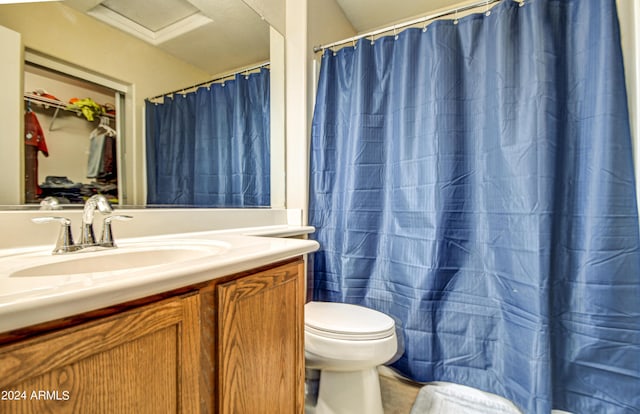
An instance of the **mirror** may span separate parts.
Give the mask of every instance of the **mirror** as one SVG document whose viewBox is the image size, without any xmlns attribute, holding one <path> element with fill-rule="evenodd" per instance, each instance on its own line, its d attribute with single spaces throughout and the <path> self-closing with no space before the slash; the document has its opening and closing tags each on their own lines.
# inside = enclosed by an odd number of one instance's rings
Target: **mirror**
<svg viewBox="0 0 640 414">
<path fill-rule="evenodd" d="M 9 209 L 24 207 L 14 193 L 24 194 L 22 179 L 24 168 L 22 164 L 23 141 L 18 140 L 24 105 L 22 98 L 23 70 L 17 71 L 11 66 L 28 60 L 40 65 L 90 81 L 123 93 L 119 171 L 124 177 L 122 205 L 144 206 L 145 202 L 144 99 L 208 81 L 266 61 L 271 61 L 271 193 L 271 207 L 284 207 L 284 59 L 277 49 L 284 47 L 284 38 L 241 0 L 161 0 L 154 1 L 154 16 L 144 16 L 131 0 L 68 0 L 64 2 L 54 2 L 0 5 L 0 44 L 4 59 L 10 55 L 0 68 L 5 96 L 0 98 L 0 122 L 6 126 L 0 139 L 0 204 Z M 124 22 L 120 14 L 126 12 L 138 18 L 143 26 Z M 158 19 L 170 17 L 180 23 L 172 25 Z M 15 75 L 13 79 L 5 74 L 7 70 Z"/>
</svg>

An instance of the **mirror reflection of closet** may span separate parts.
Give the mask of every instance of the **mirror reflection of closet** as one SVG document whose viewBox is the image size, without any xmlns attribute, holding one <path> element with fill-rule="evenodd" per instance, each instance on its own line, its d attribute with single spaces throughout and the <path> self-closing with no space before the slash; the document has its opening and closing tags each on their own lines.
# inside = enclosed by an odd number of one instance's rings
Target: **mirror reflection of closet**
<svg viewBox="0 0 640 414">
<path fill-rule="evenodd" d="M 98 193 L 106 195 L 114 205 L 118 203 L 118 167 L 116 102 L 121 98 L 118 91 L 33 64 L 25 63 L 24 81 L 25 139 L 25 202 L 30 203 L 39 203 L 47 197 L 55 197 L 60 204 L 81 204 L 90 196 Z M 70 101 L 75 102 L 72 109 Z"/>
</svg>

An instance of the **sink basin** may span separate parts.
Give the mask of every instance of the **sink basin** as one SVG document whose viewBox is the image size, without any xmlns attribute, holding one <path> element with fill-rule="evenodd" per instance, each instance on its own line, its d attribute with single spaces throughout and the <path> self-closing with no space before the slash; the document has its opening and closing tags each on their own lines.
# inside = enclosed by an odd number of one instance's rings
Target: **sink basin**
<svg viewBox="0 0 640 414">
<path fill-rule="evenodd" d="M 65 276 L 77 274 L 89 274 L 96 275 L 156 266 L 181 264 L 190 261 L 219 255 L 228 250 L 228 246 L 225 242 L 205 241 L 188 241 L 173 240 L 164 242 L 152 242 L 124 244 L 114 249 L 107 249 L 58 255 L 35 253 L 7 257 L 0 259 L 0 269 L 7 269 L 10 277 L 26 277 Z"/>
</svg>

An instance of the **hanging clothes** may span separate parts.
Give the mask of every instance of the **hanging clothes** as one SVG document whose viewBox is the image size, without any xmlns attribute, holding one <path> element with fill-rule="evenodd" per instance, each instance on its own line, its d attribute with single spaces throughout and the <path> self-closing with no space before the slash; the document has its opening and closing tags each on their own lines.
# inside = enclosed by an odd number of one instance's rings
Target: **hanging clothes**
<svg viewBox="0 0 640 414">
<path fill-rule="evenodd" d="M 87 169 L 87 177 L 105 180 L 112 179 L 117 177 L 116 148 L 116 131 L 108 125 L 109 119 L 106 117 L 102 117 L 99 126 L 92 131 L 90 135 L 90 142 Z"/>
<path fill-rule="evenodd" d="M 449 381 L 501 395 L 517 404 L 526 414 L 549 414 L 553 407 L 574 413 L 625 414 L 640 413 L 640 241 L 627 98 L 615 0 L 526 0 L 521 7 L 514 1 L 502 1 L 489 13 L 433 22 L 426 28 L 408 29 L 393 37 L 360 40 L 356 46 L 324 52 L 312 128 L 309 220 L 322 249 L 313 256 L 314 299 L 362 304 L 394 316 L 404 338 L 405 354 L 392 366 L 417 381 Z"/>
<path fill-rule="evenodd" d="M 25 112 L 24 121 L 24 128 L 25 134 L 24 138 L 25 146 L 25 196 L 26 202 L 33 202 L 38 201 L 38 198 L 42 191 L 38 183 L 38 153 L 42 152 L 45 157 L 49 156 L 44 134 L 36 115 L 30 108 Z"/>
</svg>

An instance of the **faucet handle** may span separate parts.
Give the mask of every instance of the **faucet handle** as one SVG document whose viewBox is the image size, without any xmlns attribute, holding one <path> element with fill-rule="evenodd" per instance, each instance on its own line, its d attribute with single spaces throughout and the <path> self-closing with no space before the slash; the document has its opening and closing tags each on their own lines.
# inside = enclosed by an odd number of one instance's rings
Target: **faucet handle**
<svg viewBox="0 0 640 414">
<path fill-rule="evenodd" d="M 71 229 L 71 220 L 63 217 L 36 217 L 31 219 L 35 224 L 50 223 L 60 223 L 61 225 L 57 240 L 52 254 L 61 254 L 73 251 L 78 249 L 74 245 Z"/>
<path fill-rule="evenodd" d="M 100 245 L 104 247 L 116 247 L 113 237 L 112 228 L 111 224 L 113 220 L 128 221 L 134 217 L 127 215 L 112 215 L 108 216 L 104 219 L 103 226 L 103 230 Z"/>
<path fill-rule="evenodd" d="M 51 196 L 46 196 L 40 203 L 40 210 L 58 210 L 62 209 L 62 205 L 61 207 L 60 202 L 57 197 Z"/>
</svg>

